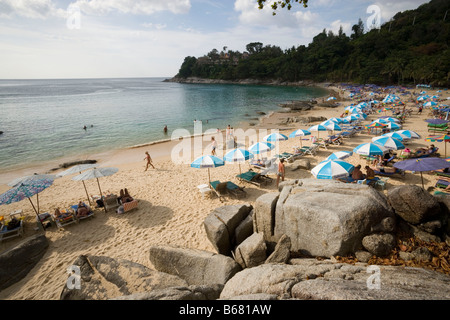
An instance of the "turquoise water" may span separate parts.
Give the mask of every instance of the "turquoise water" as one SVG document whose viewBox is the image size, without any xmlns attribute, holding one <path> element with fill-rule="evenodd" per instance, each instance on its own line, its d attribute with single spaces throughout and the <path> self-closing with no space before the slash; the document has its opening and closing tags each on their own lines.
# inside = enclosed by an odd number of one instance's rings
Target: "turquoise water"
<svg viewBox="0 0 450 320">
<path fill-rule="evenodd" d="M 326 91 L 320 88 L 284 87 L 249 85 L 187 84 L 163 82 L 163 78 L 123 79 L 28 80 L 0 80 L 0 131 L 4 132 L 0 137 L 0 171 L 12 169 L 78 154 L 95 153 L 167 139 L 173 130 L 183 128 L 193 133 L 193 119 L 203 120 L 203 129 L 216 128 L 224 129 L 228 124 L 237 127 L 240 122 L 259 117 L 258 112 L 269 112 L 278 108 L 278 104 L 294 100 L 305 100 L 326 95 Z M 168 125 L 168 134 L 164 134 L 163 129 L 164 125 Z"/>
</svg>

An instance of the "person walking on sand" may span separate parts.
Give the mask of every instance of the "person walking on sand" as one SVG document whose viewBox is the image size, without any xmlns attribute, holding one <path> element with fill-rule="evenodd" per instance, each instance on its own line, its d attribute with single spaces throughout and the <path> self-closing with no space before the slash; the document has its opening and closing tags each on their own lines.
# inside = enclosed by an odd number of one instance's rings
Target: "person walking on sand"
<svg viewBox="0 0 450 320">
<path fill-rule="evenodd" d="M 147 171 L 150 164 L 151 167 L 152 166 L 153 169 L 155 169 L 154 165 L 152 163 L 152 159 L 149 154 L 147 150 L 146 153 L 145 151 L 146 157 L 143 159 L 147 161 L 145 170 L 143 171 Z"/>
<path fill-rule="evenodd" d="M 211 138 L 212 144 L 212 155 L 215 155 L 216 154 L 217 142 L 214 137 Z"/>
<path fill-rule="evenodd" d="M 280 159 L 278 166 L 277 179 L 277 189 L 279 185 L 280 178 L 280 176 L 283 182 L 285 179 L 285 170 L 284 159 Z"/>
</svg>

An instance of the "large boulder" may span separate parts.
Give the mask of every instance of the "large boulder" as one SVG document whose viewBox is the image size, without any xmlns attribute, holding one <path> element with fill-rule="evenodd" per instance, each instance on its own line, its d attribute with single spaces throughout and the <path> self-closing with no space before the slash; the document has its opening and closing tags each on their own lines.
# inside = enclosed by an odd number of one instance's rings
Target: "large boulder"
<svg viewBox="0 0 450 320">
<path fill-rule="evenodd" d="M 272 192 L 264 194 L 256 199 L 254 210 L 253 220 L 254 224 L 254 232 L 263 232 L 265 241 L 275 241 L 273 237 L 274 236 L 275 220 L 275 210 L 279 196 L 279 192 Z"/>
<path fill-rule="evenodd" d="M 442 273 L 418 268 L 411 268 L 388 266 L 375 266 L 363 264 L 351 265 L 340 263 L 334 263 L 329 260 L 319 261 L 315 259 L 292 259 L 290 264 L 264 264 L 257 267 L 246 269 L 238 273 L 227 282 L 220 295 L 220 299 L 229 299 L 240 296 L 265 295 L 276 296 L 280 299 L 337 300 L 445 300 L 450 299 L 450 292 L 448 288 L 450 284 L 450 277 Z"/>
<path fill-rule="evenodd" d="M 207 286 L 203 285 L 203 286 L 174 287 L 167 288 L 154 290 L 150 292 L 146 292 L 140 293 L 124 296 L 117 297 L 110 300 L 172 300 L 215 300 L 220 297 L 220 293 L 223 288 L 223 285 L 216 284 L 218 285 Z"/>
<path fill-rule="evenodd" d="M 396 214 L 406 221 L 412 224 L 419 224 L 428 221 L 441 214 L 441 207 L 437 198 L 418 186 L 412 185 L 405 185 L 392 188 L 388 191 L 387 196 L 389 202 Z"/>
<path fill-rule="evenodd" d="M 234 205 L 224 206 L 217 208 L 206 217 L 203 224 L 208 238 L 219 254 L 230 256 L 235 245 L 234 241 L 236 241 L 235 232 L 236 228 L 245 220 L 252 210 L 252 206 L 248 204 L 242 205 Z"/>
<path fill-rule="evenodd" d="M 275 207 L 275 214 L 269 211 L 270 205 L 262 206 L 255 205 L 255 212 L 256 216 L 274 217 L 272 222 L 274 232 L 272 238 L 278 239 L 284 234 L 290 238 L 292 246 L 291 251 L 300 252 L 307 255 L 329 257 L 337 255 L 343 256 L 353 253 L 362 247 L 362 239 L 371 233 L 372 227 L 380 224 L 382 219 L 395 216 L 384 195 L 376 190 L 366 185 L 354 184 L 346 184 L 331 180 L 304 179 L 296 186 L 283 188 Z M 267 232 L 268 228 L 265 224 L 259 225 L 261 219 L 256 219 L 257 229 Z M 261 213 L 260 210 L 267 210 Z"/>
<path fill-rule="evenodd" d="M 43 235 L 36 235 L 26 239 L 14 247 L 4 252 L 0 256 L 0 291 L 23 279 L 39 261 L 43 256 L 47 250 L 49 245 L 47 238 Z"/>
<path fill-rule="evenodd" d="M 249 237 L 238 246 L 235 251 L 235 259 L 238 264 L 243 268 L 248 268 L 256 266 L 264 263 L 267 257 L 267 249 L 263 233 L 255 233 Z"/>
<path fill-rule="evenodd" d="M 60 297 L 61 300 L 107 300 L 122 296 L 146 292 L 180 286 L 188 286 L 187 282 L 179 277 L 150 269 L 144 266 L 134 262 L 122 259 L 114 259 L 109 257 L 99 256 L 82 255 L 74 261 L 73 266 L 78 267 L 80 272 L 79 276 L 78 289 L 76 279 L 74 274 L 74 280 L 67 279 L 71 281 L 71 287 L 65 284 Z M 73 272 L 76 269 L 72 268 Z"/>
<path fill-rule="evenodd" d="M 177 276 L 183 279 L 190 285 L 204 285 L 225 284 L 235 274 L 241 270 L 241 267 L 230 257 L 210 252 L 194 249 L 183 248 L 165 245 L 167 246 L 152 246 L 149 251 L 150 253 L 150 261 L 156 270 Z"/>
</svg>

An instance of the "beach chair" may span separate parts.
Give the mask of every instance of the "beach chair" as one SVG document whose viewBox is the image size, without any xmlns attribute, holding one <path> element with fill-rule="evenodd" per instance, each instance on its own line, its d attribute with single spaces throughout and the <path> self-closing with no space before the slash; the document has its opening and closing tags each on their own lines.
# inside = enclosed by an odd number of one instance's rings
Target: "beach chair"
<svg viewBox="0 0 450 320">
<path fill-rule="evenodd" d="M 123 202 L 123 207 L 124 213 L 128 212 L 134 209 L 137 209 L 138 207 L 138 200 L 132 200 L 132 201 L 124 203 Z"/>
<path fill-rule="evenodd" d="M 402 178 L 406 177 L 405 176 L 405 171 L 401 170 L 397 168 L 390 168 L 396 170 L 393 172 L 385 171 L 385 169 L 380 168 L 380 170 L 374 170 L 375 175 L 380 176 L 389 177 L 398 176 L 398 175 Z"/>
<path fill-rule="evenodd" d="M 447 188 L 450 184 L 450 182 L 446 180 L 440 179 L 438 179 L 435 185 L 435 187 L 444 189 Z"/>
<path fill-rule="evenodd" d="M 265 170 L 263 172 L 259 173 L 249 170 L 249 171 L 240 174 L 236 176 L 239 180 L 253 184 L 259 187 L 262 185 L 266 185 L 272 181 L 272 178 L 268 177 L 267 177 L 265 173 L 263 173 Z"/>
<path fill-rule="evenodd" d="M 64 227 L 74 223 L 77 223 L 78 221 L 76 218 L 74 211 L 62 209 L 60 211 L 62 215 L 61 217 L 57 217 L 53 214 L 52 213 L 52 218 L 56 225 L 58 229 L 60 229 L 64 228 Z"/>
<path fill-rule="evenodd" d="M 212 183 L 211 181 L 211 186 L 214 190 L 220 199 L 221 198 L 229 195 L 232 197 L 239 199 L 243 198 L 247 196 L 247 194 L 244 189 L 244 188 L 237 185 L 230 181 L 224 182 L 217 181 L 213 181 Z"/>
<path fill-rule="evenodd" d="M 82 220 L 93 217 L 94 216 L 94 212 L 92 210 L 89 206 L 85 205 L 89 210 L 89 212 L 87 216 L 85 216 L 77 217 L 76 213 L 78 208 L 78 204 L 74 205 L 72 205 L 71 208 L 73 210 L 75 217 L 78 222 L 81 220 Z"/>
<path fill-rule="evenodd" d="M 319 148 L 319 144 L 315 143 L 314 143 L 309 147 L 304 147 L 301 149 L 305 152 L 303 153 L 306 154 L 314 156 L 316 155 Z"/>
<path fill-rule="evenodd" d="M 7 224 L 3 224 L 1 225 L 0 234 L 0 242 L 7 239 L 12 238 L 19 236 L 23 236 L 23 221 L 22 219 L 16 220 L 18 219 L 11 219 Z M 18 221 L 17 225 L 13 228 L 8 228 L 8 226 L 11 222 L 12 221 Z"/>
<path fill-rule="evenodd" d="M 103 203 L 105 207 L 106 211 L 113 210 L 117 208 L 120 204 L 119 204 L 117 195 L 110 195 L 108 196 L 103 198 Z"/>
</svg>

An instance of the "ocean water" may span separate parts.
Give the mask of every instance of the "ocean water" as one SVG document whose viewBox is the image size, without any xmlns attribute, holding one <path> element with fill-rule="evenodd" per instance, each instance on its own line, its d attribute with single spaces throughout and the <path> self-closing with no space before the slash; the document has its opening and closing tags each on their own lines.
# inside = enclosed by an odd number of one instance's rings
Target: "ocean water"
<svg viewBox="0 0 450 320">
<path fill-rule="evenodd" d="M 267 112 L 278 109 L 278 104 L 294 100 L 305 100 L 326 95 L 326 90 L 319 88 L 251 85 L 185 84 L 163 82 L 164 78 L 128 78 L 124 79 L 78 79 L 56 80 L 0 80 L 0 132 L 0 171 L 24 167 L 78 154 L 97 153 L 166 139 L 170 139 L 171 132 L 176 129 L 183 128 L 193 133 L 193 119 L 202 120 L 204 129 L 217 128 L 223 129 L 229 124 L 237 128 L 241 121 L 249 121 L 260 116 L 258 112 Z M 163 128 L 168 125 L 168 133 L 164 135 Z"/>
</svg>

